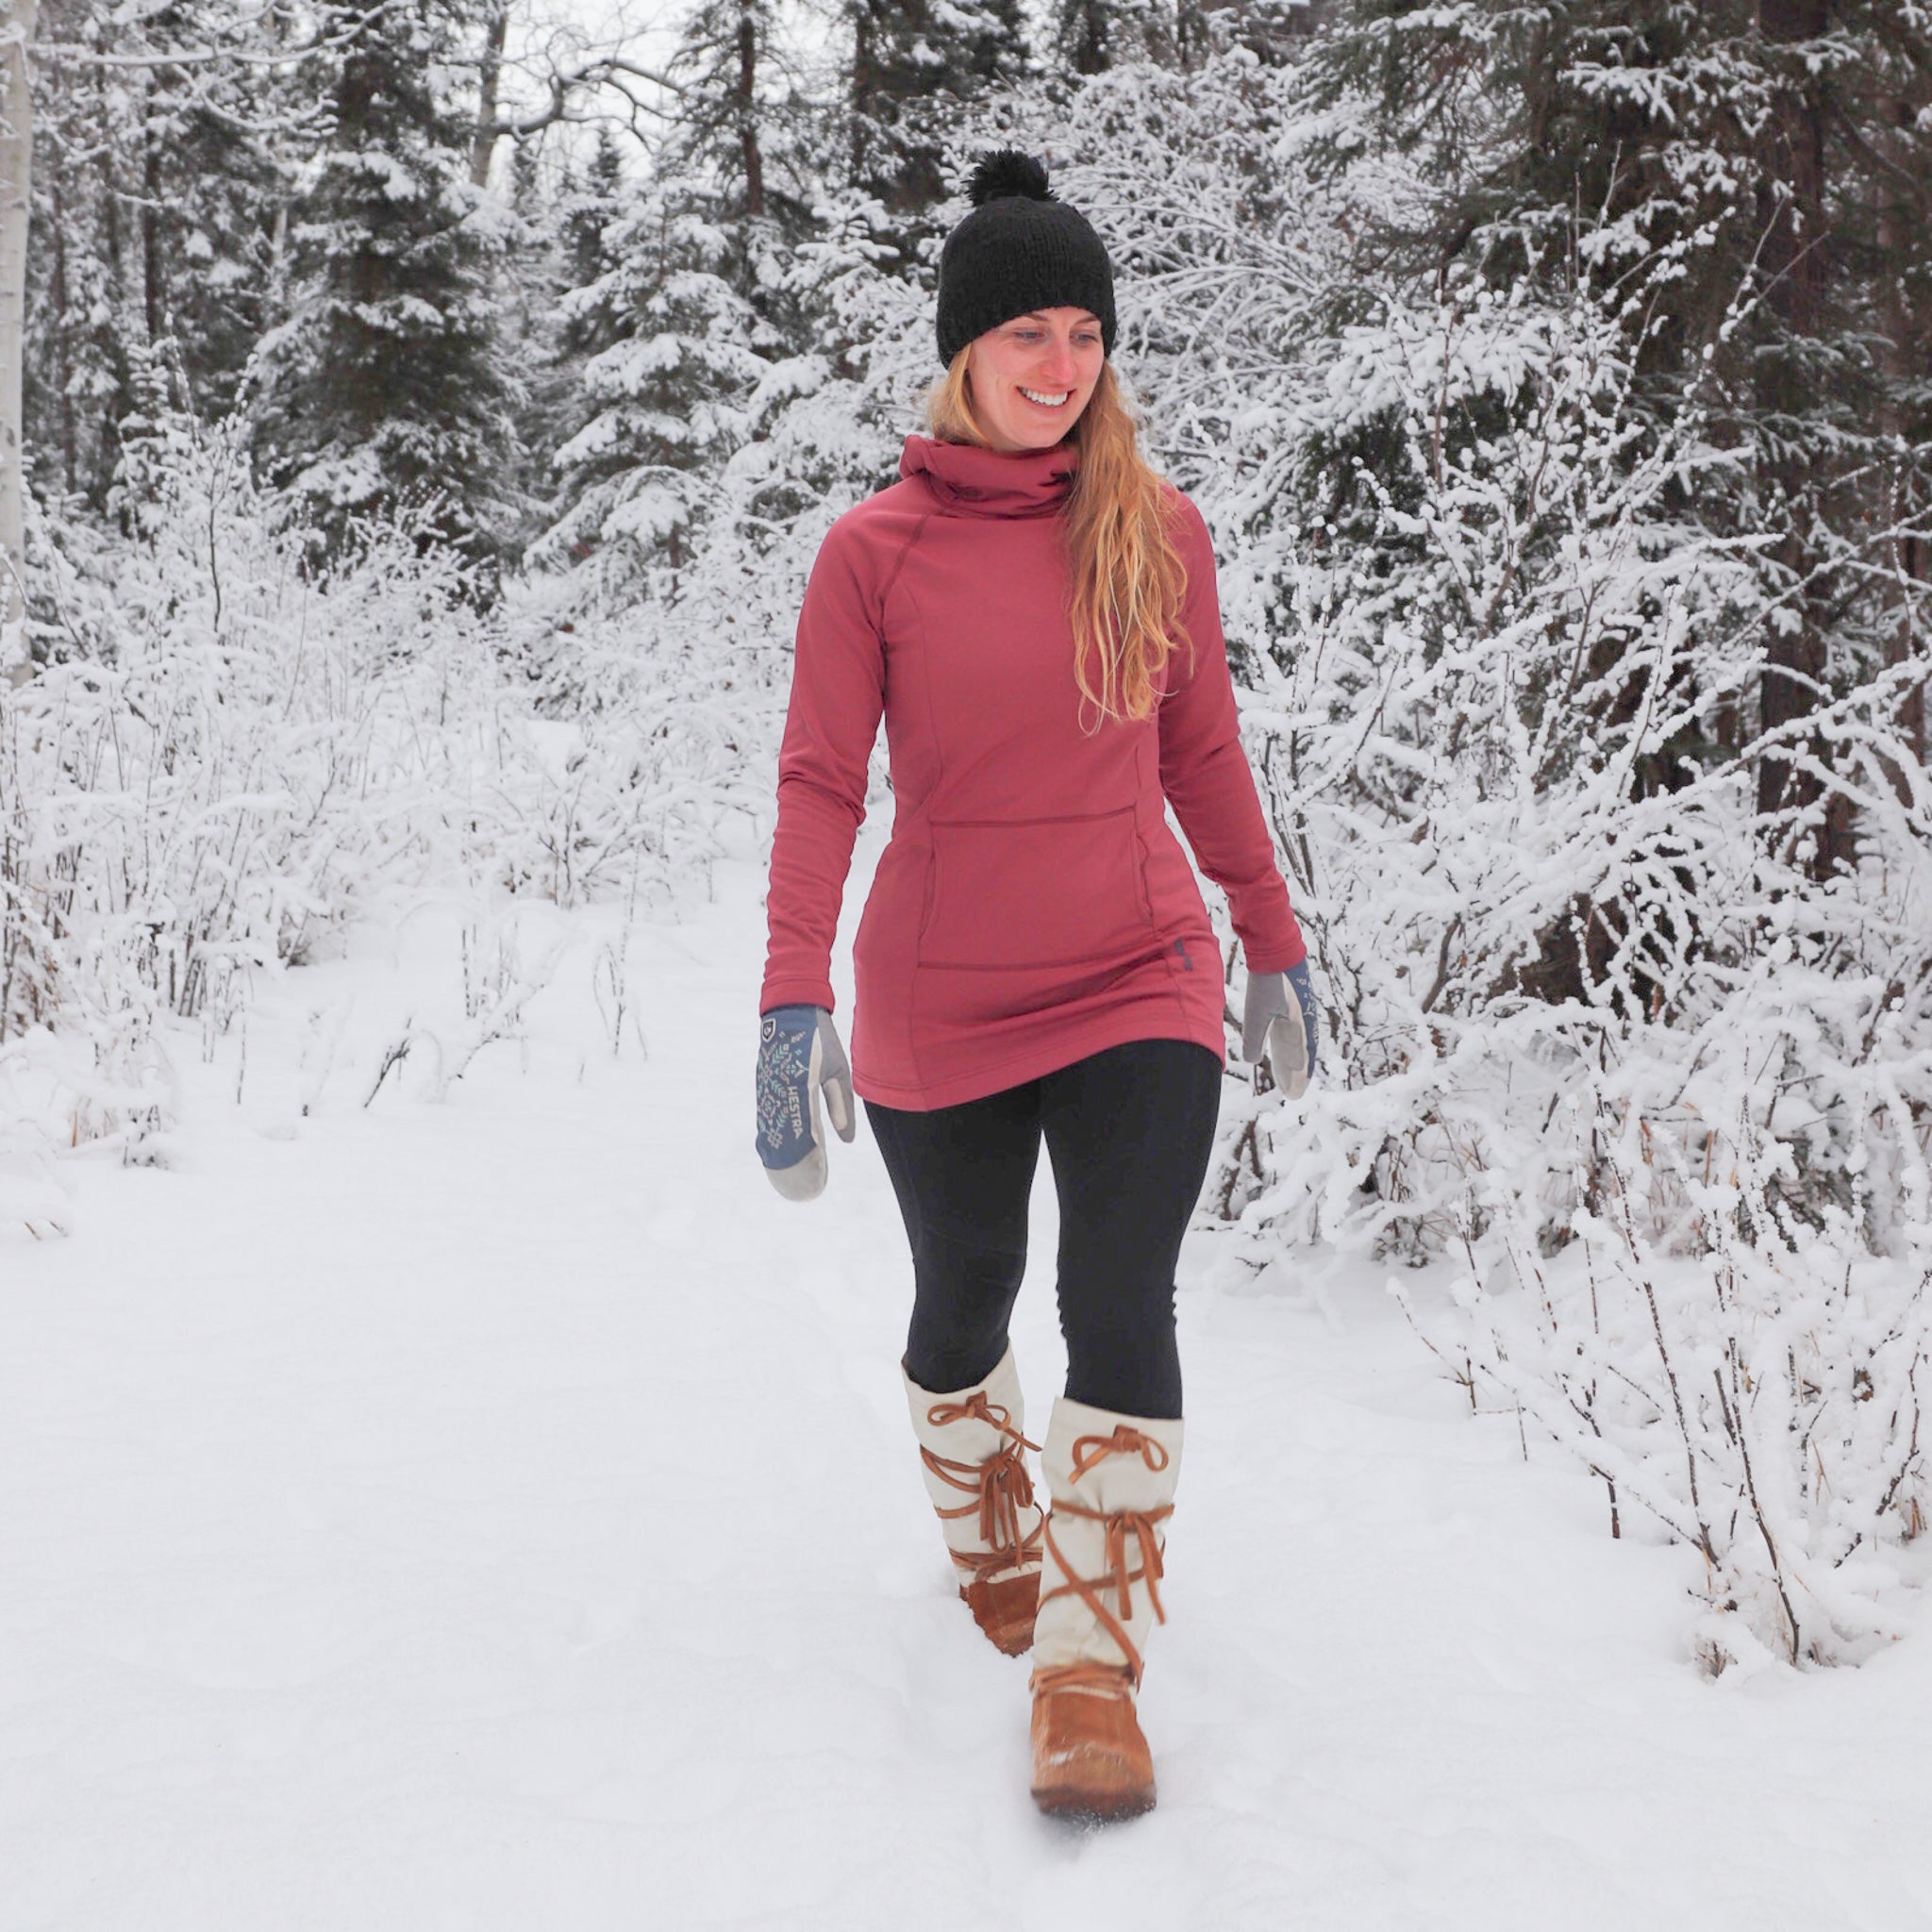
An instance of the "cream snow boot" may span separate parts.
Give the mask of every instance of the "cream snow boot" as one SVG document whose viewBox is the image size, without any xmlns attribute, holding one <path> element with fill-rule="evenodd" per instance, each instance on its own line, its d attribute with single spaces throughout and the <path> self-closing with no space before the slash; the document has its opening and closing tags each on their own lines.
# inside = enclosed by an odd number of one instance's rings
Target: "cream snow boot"
<svg viewBox="0 0 1932 1932">
<path fill-rule="evenodd" d="M 1041 1519 L 1023 1454 L 1039 1446 L 1024 1440 L 1023 1398 L 1011 1347 L 981 1385 L 937 1394 L 904 1377 L 913 1428 L 919 1442 L 924 1480 L 961 1581 L 960 1593 L 984 1633 L 1005 1655 L 1024 1655 L 1031 1641 L 1041 1571 Z"/>
<path fill-rule="evenodd" d="M 1181 1421 L 1124 1416 L 1062 1398 L 1055 1404 L 1041 1461 L 1052 1503 L 1044 1538 L 1045 1561 L 1033 1641 L 1032 1794 L 1042 1811 L 1105 1819 L 1131 1816 L 1153 1807 L 1156 1792 L 1151 1756 L 1136 1717 L 1135 1701 L 1152 1622 L 1165 1619 L 1159 1597 L 1165 1522 L 1172 1512 L 1183 1438 Z"/>
</svg>

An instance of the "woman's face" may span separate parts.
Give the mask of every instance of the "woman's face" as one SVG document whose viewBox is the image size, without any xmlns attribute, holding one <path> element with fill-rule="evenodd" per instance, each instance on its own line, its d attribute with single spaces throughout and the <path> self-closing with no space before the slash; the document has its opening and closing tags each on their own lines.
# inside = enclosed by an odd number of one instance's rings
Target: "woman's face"
<svg viewBox="0 0 1932 1932">
<path fill-rule="evenodd" d="M 1079 308 L 1057 307 L 1022 315 L 978 336 L 968 347 L 968 367 L 974 413 L 994 449 L 1008 453 L 1049 449 L 1066 437 L 1091 398 L 1105 359 L 1101 324 L 1094 315 Z"/>
</svg>

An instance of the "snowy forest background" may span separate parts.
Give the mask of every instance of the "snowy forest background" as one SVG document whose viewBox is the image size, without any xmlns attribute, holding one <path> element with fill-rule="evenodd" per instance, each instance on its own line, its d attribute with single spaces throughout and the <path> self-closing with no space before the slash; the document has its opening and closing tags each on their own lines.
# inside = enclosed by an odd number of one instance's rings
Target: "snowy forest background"
<svg viewBox="0 0 1932 1932">
<path fill-rule="evenodd" d="M 0 1208 L 43 1234 L 46 1162 L 78 1145 L 164 1161 L 175 1124 L 171 1059 L 228 1036 L 267 980 L 326 955 L 358 916 L 436 880 L 475 895 L 675 908 L 736 825 L 765 826 L 797 598 L 831 518 L 890 479 L 930 378 L 932 267 L 969 158 L 991 143 L 1036 150 L 1113 250 L 1122 294 L 1119 353 L 1158 460 L 1208 515 L 1254 760 L 1325 997 L 1323 1077 L 1304 1102 L 1232 1105 L 1205 1208 L 1249 1269 L 1288 1271 L 1311 1241 L 1450 1271 L 1455 1296 L 1412 1317 L 1472 1401 L 1570 1447 L 1603 1485 L 1607 1527 L 1695 1550 L 1704 1662 L 1855 1661 L 1898 1632 L 1928 1506 L 1920 1402 L 1932 1354 L 1932 826 L 1924 692 L 1932 607 L 1932 10 L 1915 3 L 1158 0 L 715 0 L 608 32 L 521 0 L 386 0 L 373 6 L 12 0 L 0 175 L 29 192 L 0 214 L 0 374 L 10 390 L 0 667 Z M 438 1048 L 438 1083 L 514 1026 L 535 982 L 502 955 L 466 994 L 471 1032 Z"/>
</svg>

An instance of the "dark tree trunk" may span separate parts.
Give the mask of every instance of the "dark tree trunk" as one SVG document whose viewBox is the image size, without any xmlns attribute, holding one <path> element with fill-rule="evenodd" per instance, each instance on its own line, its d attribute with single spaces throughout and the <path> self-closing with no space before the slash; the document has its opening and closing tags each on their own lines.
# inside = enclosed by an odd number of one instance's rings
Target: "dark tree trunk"
<svg viewBox="0 0 1932 1932">
<path fill-rule="evenodd" d="M 735 101 L 745 179 L 745 214 L 754 219 L 762 217 L 765 210 L 762 156 L 759 144 L 756 95 L 758 53 L 757 20 L 748 5 L 741 12 L 738 29 L 739 75 Z"/>
<path fill-rule="evenodd" d="M 1824 146 L 1825 110 L 1822 84 L 1815 75 L 1788 69 L 1778 114 L 1770 127 L 1763 188 L 1770 305 L 1784 338 L 1767 363 L 1758 401 L 1783 430 L 1813 414 L 1805 347 L 1819 334 L 1825 285 Z M 1795 625 L 1770 631 L 1760 683 L 1760 721 L 1767 731 L 1795 724 L 1816 710 L 1825 671 L 1824 640 L 1815 588 L 1798 594 Z M 1814 562 L 1803 530 L 1806 505 L 1818 482 L 1802 452 L 1778 458 L 1770 473 L 1790 508 L 1791 527 L 1779 549 L 1779 560 L 1796 582 L 1810 579 Z M 1793 46 L 1819 40 L 1829 27 L 1830 0 L 1758 0 L 1758 25 L 1773 47 Z M 1812 806 L 1819 800 L 1820 781 L 1783 755 L 1772 753 L 1759 758 L 1757 808 L 1765 815 Z M 1813 867 L 1822 874 L 1833 870 L 1851 855 L 1849 816 L 1834 797 L 1819 831 Z"/>
<path fill-rule="evenodd" d="M 858 0 L 853 10 L 855 37 L 850 95 L 852 120 L 850 162 L 854 181 L 863 177 L 870 143 L 867 137 L 867 120 L 873 110 L 876 81 L 873 53 L 872 25 L 868 0 Z"/>
<path fill-rule="evenodd" d="M 1108 29 L 1108 0 L 1071 0 L 1060 15 L 1060 42 L 1076 74 L 1092 75 L 1104 72 L 1111 63 L 1111 43 Z"/>
<path fill-rule="evenodd" d="M 161 210 L 165 191 L 161 176 L 161 159 L 158 142 L 151 131 L 146 140 L 143 158 L 143 192 L 141 213 L 141 234 L 143 289 L 143 312 L 147 341 L 152 347 L 167 334 L 164 256 L 161 229 Z"/>
<path fill-rule="evenodd" d="M 1884 394 L 1882 425 L 1889 442 L 1901 447 L 1909 428 L 1903 398 L 1927 376 L 1924 341 L 1907 287 L 1915 245 L 1921 242 L 1927 215 L 1925 187 L 1912 192 L 1911 147 L 1905 135 L 1911 110 L 1892 92 L 1879 100 L 1877 141 L 1881 158 L 1890 165 L 1878 173 L 1876 219 L 1878 306 Z M 1927 543 L 1916 531 L 1893 536 L 1890 558 L 1898 585 L 1898 616 L 1887 641 L 1887 664 L 1896 667 L 1909 662 L 1913 655 L 1913 626 L 1918 590 L 1928 575 Z M 1925 691 L 1922 681 L 1903 695 L 1896 723 L 1910 757 L 1923 768 L 1926 758 Z M 1910 500 L 1896 475 L 1890 480 L 1881 512 L 1887 526 L 1896 530 L 1910 512 Z M 1907 774 L 1899 772 L 1894 780 L 1902 796 L 1907 795 Z"/>
<path fill-rule="evenodd" d="M 77 490 L 77 446 L 68 333 L 70 302 L 67 275 L 67 243 L 65 211 L 59 178 L 57 175 L 49 183 L 51 209 L 50 258 L 50 306 L 55 320 L 54 370 L 58 397 L 62 488 L 70 496 Z"/>
<path fill-rule="evenodd" d="M 103 399 L 99 431 L 93 453 L 95 469 L 87 492 L 96 508 L 106 505 L 119 461 L 122 420 L 131 411 L 133 388 L 125 331 L 117 325 L 108 341 L 108 358 L 114 376 L 112 391 Z M 117 322 L 125 318 L 129 278 L 123 235 L 124 192 L 111 152 L 100 153 L 102 230 L 108 267 L 107 284 L 112 294 Z M 96 83 L 101 93 L 106 94 L 105 80 Z"/>
</svg>

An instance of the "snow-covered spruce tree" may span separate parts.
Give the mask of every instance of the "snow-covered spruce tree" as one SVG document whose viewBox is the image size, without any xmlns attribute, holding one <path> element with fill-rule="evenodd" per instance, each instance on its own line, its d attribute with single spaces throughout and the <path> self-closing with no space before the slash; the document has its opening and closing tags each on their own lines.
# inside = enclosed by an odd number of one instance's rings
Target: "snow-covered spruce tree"
<svg viewBox="0 0 1932 1932">
<path fill-rule="evenodd" d="M 1050 15 L 1053 46 L 1063 68 L 1078 75 L 1093 75 L 1117 65 L 1140 63 L 1188 70 L 1207 56 L 1214 44 L 1239 44 L 1272 65 L 1292 58 L 1329 8 L 1328 0 L 1239 0 L 1237 5 L 1211 5 L 1191 0 L 1054 0 Z"/>
<path fill-rule="evenodd" d="M 1165 23 L 1163 11 L 1136 0 L 1058 0 L 1052 16 L 1054 52 L 1077 75 L 1091 75 L 1126 61 L 1149 57 Z"/>
<path fill-rule="evenodd" d="M 1353 479 L 1379 521 L 1372 545 L 1337 544 L 1317 510 L 1282 581 L 1288 639 L 1261 665 L 1257 749 L 1286 850 L 1316 932 L 1338 1077 L 1313 1108 L 1257 1113 L 1248 1225 L 1372 1240 L 1387 1253 L 1455 1257 L 1466 1317 L 1437 1340 L 1482 1391 L 1537 1418 L 1607 1480 L 1615 1524 L 1644 1512 L 1700 1554 L 1710 1657 L 1854 1656 L 1892 1628 L 1883 1544 L 1915 1529 L 1922 1492 L 1917 1378 L 1928 1348 L 1926 1177 L 1918 1131 L 1932 1012 L 1891 990 L 1924 982 L 1932 797 L 1919 774 L 1903 803 L 1883 783 L 1898 754 L 1884 687 L 1860 687 L 1794 727 L 1830 734 L 1838 783 L 1854 772 L 1875 863 L 1818 885 L 1797 853 L 1765 849 L 1752 768 L 1772 734 L 1724 747 L 1725 720 L 1748 708 L 1778 605 L 1748 546 L 1700 526 L 1693 504 L 1737 459 L 1692 408 L 1651 428 L 1637 407 L 1620 313 L 1454 289 L 1442 303 L 1393 308 L 1341 348 L 1324 389 L 1342 429 L 1376 396 L 1412 477 L 1403 502 L 1363 469 Z"/>
<path fill-rule="evenodd" d="M 474 129 L 441 94 L 462 21 L 448 0 L 404 0 L 371 18 L 356 40 L 331 59 L 325 81 L 328 137 L 304 174 L 289 225 L 288 316 L 261 339 L 250 382 L 254 444 L 265 473 L 332 551 L 349 540 L 358 521 L 404 507 L 434 505 L 433 527 L 475 561 L 495 558 L 517 508 L 504 499 L 506 479 L 514 477 L 513 387 L 496 339 L 491 281 L 514 236 L 508 210 L 469 179 Z"/>
<path fill-rule="evenodd" d="M 783 283 L 760 253 L 806 231 L 820 187 L 817 149 L 823 141 L 823 111 L 803 93 L 797 70 L 798 55 L 786 39 L 782 13 L 770 0 L 702 0 L 690 16 L 666 71 L 679 88 L 677 113 L 666 146 L 658 158 L 658 172 L 710 180 L 743 225 L 748 259 L 747 292 L 769 321 L 777 322 Z"/>
<path fill-rule="evenodd" d="M 618 266 L 608 238 L 608 230 L 625 210 L 624 160 L 616 138 L 608 126 L 598 126 L 590 155 L 580 171 L 568 159 L 552 212 L 559 242 L 568 289 L 587 289 Z M 575 346 L 573 331 L 566 327 L 565 341 Z"/>
<path fill-rule="evenodd" d="M 273 242 L 286 173 L 269 131 L 286 147 L 306 138 L 298 82 L 258 62 L 216 59 L 170 65 L 157 48 L 222 46 L 228 10 L 181 0 L 133 18 L 85 0 L 54 0 L 42 10 L 40 150 L 32 221 L 25 406 L 36 484 L 44 492 L 83 497 L 92 510 L 104 509 L 119 461 L 123 420 L 150 414 L 156 372 L 163 373 L 172 404 L 215 416 L 227 410 L 269 309 Z"/>
<path fill-rule="evenodd" d="M 836 106 L 809 112 L 782 79 L 791 62 L 763 0 L 713 0 L 691 14 L 673 69 L 682 88 L 675 125 L 655 153 L 637 209 L 602 232 L 625 255 L 621 266 L 566 300 L 566 326 L 601 343 L 587 364 L 592 416 L 558 455 L 570 508 L 542 550 L 549 560 L 591 559 L 583 579 L 605 605 L 639 592 L 705 605 L 726 584 L 738 594 L 750 559 L 792 547 L 794 518 L 810 525 L 889 478 L 896 437 L 910 423 L 908 393 L 890 406 L 896 434 L 876 434 L 874 346 L 916 309 L 941 226 L 940 155 L 946 129 L 972 102 L 1023 69 L 1018 14 L 996 8 L 854 8 Z M 838 415 L 848 402 L 866 418 L 861 439 Z M 803 583 L 785 575 L 774 610 Z M 746 610 L 736 604 L 731 630 L 745 633 Z M 774 617 L 773 651 L 791 625 Z M 623 541 L 596 562 L 607 534 Z"/>
<path fill-rule="evenodd" d="M 142 146 L 137 88 L 112 85 L 104 66 L 61 62 L 37 74 L 36 159 L 26 266 L 26 330 L 24 350 L 24 457 L 38 490 L 103 509 L 119 456 L 119 423 L 131 406 L 127 347 L 144 342 L 142 293 L 137 276 L 142 261 L 130 211 L 140 190 L 127 166 Z M 86 0 L 55 0 L 41 12 L 41 30 L 47 39 L 105 51 L 114 43 L 110 26 Z"/>
<path fill-rule="evenodd" d="M 1014 0 L 846 0 L 842 8 L 850 41 L 847 128 L 849 182 L 876 202 L 892 217 L 913 216 L 945 197 L 948 186 L 943 170 L 946 104 L 970 101 L 1020 83 L 1028 68 L 1022 8 Z"/>
<path fill-rule="evenodd" d="M 139 191 L 136 208 L 145 336 L 151 345 L 166 344 L 184 407 L 209 420 L 225 415 L 236 402 L 239 382 L 270 315 L 275 236 L 285 204 L 289 170 L 281 156 L 314 137 L 313 105 L 296 75 L 243 61 L 211 62 L 204 73 L 157 66 L 138 77 L 141 130 Z M 192 4 L 176 3 L 141 16 L 145 42 L 192 46 L 205 31 Z"/>
<path fill-rule="evenodd" d="M 556 361 L 582 370 L 575 425 L 552 459 L 558 477 L 558 517 L 539 550 L 545 562 L 577 564 L 581 591 L 606 605 L 635 595 L 674 595 L 701 537 L 722 466 L 751 431 L 750 404 L 770 367 L 798 347 L 803 326 L 791 289 L 792 250 L 809 229 L 815 188 L 806 116 L 789 79 L 774 10 L 766 0 L 709 0 L 691 13 L 666 70 L 677 87 L 675 118 L 641 158 L 641 178 L 627 190 L 620 185 L 614 148 L 600 153 L 601 178 L 566 211 L 575 279 L 558 307 Z"/>
<path fill-rule="evenodd" d="M 33 487 L 46 499 L 104 505 L 116 458 L 122 373 L 110 256 L 100 245 L 96 217 L 105 209 L 89 169 L 42 168 L 37 172 L 30 229 L 40 244 L 28 253 L 23 408 L 25 465 Z M 43 158 L 50 147 L 51 114 L 41 116 L 38 145 Z"/>
<path fill-rule="evenodd" d="M 731 239 L 677 188 L 643 189 L 627 213 L 605 232 L 622 265 L 564 298 L 563 315 L 574 335 L 595 346 L 583 361 L 583 391 L 590 418 L 556 454 L 565 511 L 544 539 L 543 552 L 591 568 L 600 597 L 619 599 L 661 570 L 671 595 L 691 557 L 719 471 L 746 434 L 745 405 L 782 341 L 732 284 Z"/>
<path fill-rule="evenodd" d="M 525 138 L 513 144 L 503 172 L 518 234 L 497 283 L 496 323 L 518 388 L 517 428 L 525 467 L 522 482 L 524 515 L 516 548 L 526 558 L 557 517 L 551 457 L 587 420 L 582 367 L 588 346 L 562 310 L 565 296 L 614 266 L 602 242 L 603 231 L 618 213 L 623 164 L 610 130 L 600 127 L 587 162 L 545 133 Z"/>
<path fill-rule="evenodd" d="M 910 410 L 873 408 L 874 389 L 864 374 L 841 370 L 828 354 L 808 352 L 774 358 L 743 403 L 742 437 L 711 481 L 685 569 L 606 574 L 599 554 L 559 575 L 535 575 L 519 593 L 524 618 L 536 625 L 554 619 L 530 656 L 544 708 L 577 722 L 591 756 L 566 774 L 569 787 L 608 787 L 632 771 L 651 789 L 656 767 L 705 773 L 716 794 L 755 818 L 770 811 L 770 770 L 799 599 L 821 537 L 835 516 L 891 477 Z M 840 231 L 805 248 L 796 287 L 818 316 L 845 315 L 839 329 L 900 340 L 881 318 L 888 309 L 922 338 L 916 356 L 929 356 L 929 324 L 917 291 L 878 265 L 869 220 L 859 215 L 849 237 Z M 910 398 L 916 383 L 881 378 L 879 390 Z"/>
</svg>

